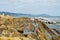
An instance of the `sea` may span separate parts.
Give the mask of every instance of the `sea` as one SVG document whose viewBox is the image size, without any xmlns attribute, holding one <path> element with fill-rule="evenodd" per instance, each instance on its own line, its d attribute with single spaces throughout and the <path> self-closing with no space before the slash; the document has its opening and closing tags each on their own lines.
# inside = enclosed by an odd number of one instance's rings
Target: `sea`
<svg viewBox="0 0 60 40">
<path fill-rule="evenodd" d="M 53 16 L 49 17 L 42 17 L 45 18 L 56 22 L 56 24 L 45 24 L 50 28 L 60 28 L 60 16 Z"/>
</svg>

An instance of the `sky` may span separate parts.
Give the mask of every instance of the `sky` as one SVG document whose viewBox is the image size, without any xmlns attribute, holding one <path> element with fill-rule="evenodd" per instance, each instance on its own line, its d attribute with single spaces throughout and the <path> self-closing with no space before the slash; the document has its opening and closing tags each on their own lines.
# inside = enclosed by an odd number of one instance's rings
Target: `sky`
<svg viewBox="0 0 60 40">
<path fill-rule="evenodd" d="M 32 14 L 36 14 L 34 15 L 39 14 L 48 14 L 54 16 L 60 16 L 60 0 L 0 0 L 0 12 L 5 11 L 3 12 L 8 12 L 21 13 Z"/>
</svg>

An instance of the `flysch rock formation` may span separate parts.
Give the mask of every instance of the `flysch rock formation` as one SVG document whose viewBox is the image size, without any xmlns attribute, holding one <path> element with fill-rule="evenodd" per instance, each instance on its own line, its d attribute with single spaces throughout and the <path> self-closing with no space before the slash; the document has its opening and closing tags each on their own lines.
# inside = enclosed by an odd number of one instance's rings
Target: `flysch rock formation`
<svg viewBox="0 0 60 40">
<path fill-rule="evenodd" d="M 43 22 L 40 21 L 38 21 L 38 19 L 34 19 L 34 21 L 32 21 L 30 18 L 27 17 L 14 18 L 10 16 L 7 16 L 7 15 L 0 15 L 0 40 L 60 40 L 60 37 L 57 36 L 56 34 L 53 33 Z M 49 35 L 51 35 L 49 36 Z M 52 32 L 52 33 L 51 33 Z M 51 36 L 51 37 L 50 36 Z"/>
</svg>

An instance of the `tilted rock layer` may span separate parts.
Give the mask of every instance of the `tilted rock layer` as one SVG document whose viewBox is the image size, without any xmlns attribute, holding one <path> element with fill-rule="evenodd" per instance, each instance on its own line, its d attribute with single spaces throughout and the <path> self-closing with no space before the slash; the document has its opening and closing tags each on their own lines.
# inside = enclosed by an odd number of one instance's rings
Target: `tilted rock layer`
<svg viewBox="0 0 60 40">
<path fill-rule="evenodd" d="M 38 21 L 36 18 L 33 22 L 32 20 L 29 18 L 28 17 L 14 18 L 10 16 L 0 15 L 0 40 L 52 40 L 52 39 L 55 40 L 54 37 L 50 39 L 46 33 L 46 30 L 45 30 L 41 21 Z M 55 38 L 59 40 L 59 38 Z M 32 24 L 35 24 L 35 25 Z M 35 25 L 37 25 L 35 26 Z M 25 33 L 25 32 L 27 32 Z M 55 35 L 54 35 L 55 36 Z"/>
</svg>

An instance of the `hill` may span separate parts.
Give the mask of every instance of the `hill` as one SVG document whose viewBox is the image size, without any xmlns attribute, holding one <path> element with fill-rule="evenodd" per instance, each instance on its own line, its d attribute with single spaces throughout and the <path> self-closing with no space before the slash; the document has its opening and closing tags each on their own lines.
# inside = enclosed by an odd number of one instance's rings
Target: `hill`
<svg viewBox="0 0 60 40">
<path fill-rule="evenodd" d="M 45 16 L 49 16 L 51 15 L 45 14 L 41 14 L 37 15 L 29 14 L 20 13 L 16 13 L 6 12 L 0 12 L 0 14 L 3 14 L 13 16 L 19 16 L 17 17 L 24 16 L 35 17 Z"/>
</svg>

